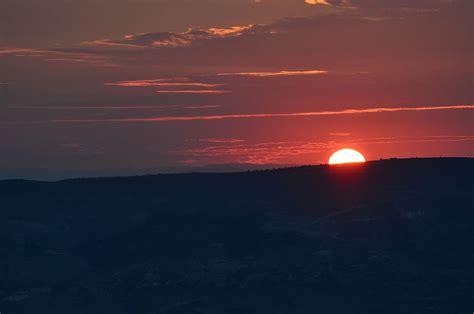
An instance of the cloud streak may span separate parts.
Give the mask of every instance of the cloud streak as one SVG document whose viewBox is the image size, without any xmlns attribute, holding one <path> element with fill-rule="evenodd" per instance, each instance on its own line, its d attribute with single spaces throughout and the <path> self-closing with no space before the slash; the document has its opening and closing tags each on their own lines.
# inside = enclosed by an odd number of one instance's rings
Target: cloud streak
<svg viewBox="0 0 474 314">
<path fill-rule="evenodd" d="M 199 142 L 216 143 L 224 143 L 229 144 L 240 143 L 245 142 L 245 140 L 234 138 L 203 138 L 205 139 L 201 139 L 195 140 Z M 190 141 L 192 141 L 191 139 Z"/>
<path fill-rule="evenodd" d="M 225 90 L 159 90 L 155 92 L 161 94 L 222 94 L 231 93 L 231 91 Z"/>
<path fill-rule="evenodd" d="M 111 67 L 117 66 L 117 64 L 113 63 L 108 56 L 104 55 L 92 54 L 88 51 L 84 50 L 81 51 L 72 49 L 68 50 L 54 49 L 45 49 L 23 48 L 0 48 L 0 57 L 3 56 L 24 57 L 37 58 L 45 62 L 66 62 L 88 66 Z"/>
<path fill-rule="evenodd" d="M 295 71 L 281 70 L 283 71 L 265 72 L 245 72 L 225 73 L 216 74 L 219 76 L 240 76 L 261 77 L 265 77 L 286 76 L 297 76 L 312 75 L 316 75 L 327 74 L 328 72 L 329 71 L 321 70 L 299 70 Z"/>
<path fill-rule="evenodd" d="M 332 136 L 343 137 L 352 135 L 350 134 L 352 133 L 342 132 L 337 132 L 335 133 L 331 133 L 328 135 Z"/>
<path fill-rule="evenodd" d="M 143 80 L 123 81 L 113 82 L 104 84 L 105 86 L 128 87 L 194 87 L 213 88 L 222 86 L 224 84 L 216 84 L 196 82 L 189 82 L 186 80 L 181 81 L 164 79 L 154 79 L 152 80 Z"/>
<path fill-rule="evenodd" d="M 474 141 L 474 135 L 437 135 L 433 136 L 406 136 L 384 137 L 379 137 L 362 139 L 358 139 L 350 141 L 350 143 L 365 144 L 386 144 L 409 143 L 430 143 L 453 142 L 461 142 Z"/>
<path fill-rule="evenodd" d="M 403 112 L 419 112 L 430 111 L 453 110 L 469 110 L 474 109 L 474 105 L 456 105 L 452 106 L 432 106 L 410 107 L 384 107 L 361 109 L 350 109 L 335 111 L 294 112 L 292 113 L 265 113 L 243 114 L 206 115 L 196 116 L 166 116 L 156 117 L 134 118 L 100 119 L 71 119 L 51 120 L 51 122 L 60 123 L 89 123 L 112 122 L 122 123 L 145 122 L 154 122 L 187 121 L 204 121 L 215 120 L 238 119 L 280 118 L 293 117 L 335 116 L 340 115 L 365 114 Z"/>
<path fill-rule="evenodd" d="M 331 4 L 325 0 L 305 0 L 305 3 L 313 5 L 324 5 L 331 6 Z"/>
<path fill-rule="evenodd" d="M 169 87 L 173 88 L 177 87 L 186 88 L 184 89 L 165 89 L 157 90 L 156 93 L 163 94 L 222 94 L 229 93 L 232 91 L 217 89 L 214 88 L 223 86 L 225 84 L 218 84 L 206 83 L 191 81 L 187 78 L 183 78 L 181 79 L 163 79 L 141 80 L 122 81 L 107 83 L 103 84 L 106 86 L 123 87 L 129 88 L 132 87 Z M 187 88 L 197 88 L 195 89 L 185 89 Z"/>
</svg>

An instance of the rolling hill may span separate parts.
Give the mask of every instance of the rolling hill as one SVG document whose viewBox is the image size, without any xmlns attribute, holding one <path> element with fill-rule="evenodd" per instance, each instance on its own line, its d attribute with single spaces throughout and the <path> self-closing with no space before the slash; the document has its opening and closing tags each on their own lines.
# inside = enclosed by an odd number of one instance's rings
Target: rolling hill
<svg viewBox="0 0 474 314">
<path fill-rule="evenodd" d="M 14 180 L 0 181 L 0 313 L 92 314 L 229 313 L 467 313 L 473 312 L 474 260 L 473 242 L 474 238 L 474 159 L 462 158 L 386 160 L 344 166 L 315 166 L 234 173 L 170 174 L 149 176 L 67 180 L 52 182 Z"/>
</svg>

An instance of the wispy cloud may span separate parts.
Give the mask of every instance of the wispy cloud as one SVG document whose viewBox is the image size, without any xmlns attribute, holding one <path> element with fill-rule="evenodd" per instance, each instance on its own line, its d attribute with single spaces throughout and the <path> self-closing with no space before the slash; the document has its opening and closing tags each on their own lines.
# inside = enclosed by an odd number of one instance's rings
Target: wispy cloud
<svg viewBox="0 0 474 314">
<path fill-rule="evenodd" d="M 341 9 L 354 9 L 356 8 L 353 4 L 351 0 L 329 0 L 331 1 L 325 0 L 305 0 L 304 2 L 307 4 L 320 6 L 323 7 L 329 7 Z"/>
<path fill-rule="evenodd" d="M 400 3 L 392 5 L 390 1 L 357 1 L 358 6 L 368 8 L 359 10 L 344 10 L 350 5 L 350 1 L 339 0 L 313 1 L 314 7 L 324 8 L 316 11 L 340 11 L 340 14 L 325 14 L 302 18 L 289 18 L 262 25 L 248 25 L 223 28 L 194 29 L 183 32 L 152 32 L 128 35 L 121 38 L 91 41 L 82 45 L 51 49 L 48 53 L 62 53 L 55 56 L 48 56 L 49 60 L 66 61 L 69 53 L 69 61 L 79 63 L 85 58 L 75 56 L 88 54 L 93 58 L 103 57 L 111 63 L 126 66 L 169 67 L 178 65 L 183 68 L 198 67 L 204 72 L 204 68 L 213 69 L 239 69 L 259 66 L 258 69 L 270 69 L 277 64 L 286 64 L 296 69 L 316 68 L 323 66 L 335 72 L 345 69 L 349 71 L 359 68 L 374 69 L 398 69 L 401 63 L 418 65 L 425 64 L 424 69 L 440 71 L 444 65 L 444 56 L 457 56 L 460 60 L 459 64 L 467 64 L 470 56 L 463 47 L 470 38 L 465 26 L 469 21 L 468 10 L 441 10 L 435 14 L 423 14 L 424 18 L 419 18 L 419 14 L 413 14 L 405 11 L 379 10 L 374 8 L 400 7 Z M 318 69 L 314 74 L 309 71 L 262 71 L 230 73 L 221 73 L 225 75 L 241 75 L 265 77 L 291 75 L 303 75 L 324 74 Z M 45 53 L 41 50 L 7 48 L 0 50 L 0 54 L 20 54 L 29 55 Z M 442 32 L 438 28 L 436 21 L 443 20 L 451 21 L 455 19 L 463 22 L 446 24 Z M 369 15 L 378 21 L 376 26 L 366 19 Z M 396 60 L 389 59 L 392 54 L 399 56 Z M 400 17 L 404 17 L 404 22 L 400 23 L 396 21 Z M 402 38 L 397 35 L 401 32 L 408 34 Z M 439 42 L 450 43 L 439 47 Z M 437 5 L 447 0 L 438 0 Z M 422 59 L 420 55 L 431 56 Z M 385 36 L 379 36 L 382 30 Z M 256 43 L 265 43 L 264 47 Z M 265 47 L 271 48 L 271 54 Z"/>
<path fill-rule="evenodd" d="M 249 30 L 254 27 L 254 23 L 249 25 L 239 26 L 234 26 L 227 28 L 211 28 L 207 29 L 207 33 L 217 36 L 223 37 L 231 35 L 239 35 L 248 30 Z"/>
<path fill-rule="evenodd" d="M 43 61 L 48 62 L 69 62 L 81 65 L 88 66 L 111 67 L 118 66 L 114 63 L 110 59 L 107 55 L 92 54 L 88 51 L 81 51 L 72 49 L 68 50 L 54 49 L 45 49 L 23 48 L 0 48 L 0 56 L 28 57 L 33 58 L 38 58 Z"/>
<path fill-rule="evenodd" d="M 193 106 L 185 106 L 184 109 L 204 109 L 219 108 L 223 106 L 221 105 L 195 105 Z"/>
<path fill-rule="evenodd" d="M 122 81 L 107 83 L 103 84 L 107 86 L 128 87 L 194 87 L 213 88 L 222 86 L 224 84 L 218 84 L 195 82 L 189 82 L 188 79 L 182 79 L 181 81 L 177 80 L 161 79 L 153 79 L 151 80 L 142 80 Z"/>
<path fill-rule="evenodd" d="M 217 89 L 214 88 L 223 86 L 223 84 L 204 83 L 202 82 L 192 81 L 187 78 L 181 78 L 179 79 L 162 79 L 140 80 L 122 81 L 106 83 L 104 85 L 108 86 L 121 87 L 128 87 L 126 88 L 135 87 L 168 87 L 173 88 L 177 87 L 186 88 L 192 88 L 190 89 L 165 89 L 157 90 L 156 93 L 167 94 L 222 94 L 229 93 L 232 91 Z"/>
<path fill-rule="evenodd" d="M 120 122 L 124 123 L 141 122 L 156 122 L 179 121 L 190 121 L 213 120 L 236 119 L 274 118 L 295 117 L 329 116 L 343 115 L 362 114 L 387 113 L 400 112 L 430 111 L 451 110 L 465 110 L 474 109 L 474 105 L 456 105 L 452 106 L 433 106 L 411 107 L 384 107 L 361 109 L 349 109 L 337 111 L 324 111 L 304 112 L 282 113 L 265 113 L 243 114 L 206 115 L 196 116 L 166 116 L 156 117 L 134 118 L 100 119 L 71 119 L 53 120 L 50 122 L 63 123 L 88 123 L 111 122 Z"/>
<path fill-rule="evenodd" d="M 252 144 L 226 145 L 211 146 L 202 148 L 196 148 L 177 151 L 174 153 L 190 156 L 193 158 L 212 157 L 227 158 L 230 162 L 260 164 L 265 164 L 278 162 L 285 158 L 293 156 L 316 153 L 326 150 L 329 144 L 324 142 L 309 142 L 304 141 L 300 142 L 273 142 Z"/>
<path fill-rule="evenodd" d="M 405 136 L 383 137 L 377 137 L 371 138 L 357 139 L 349 141 L 350 143 L 365 144 L 386 144 L 409 143 L 429 143 L 452 142 L 459 142 L 474 141 L 474 135 L 430 135 L 426 136 Z"/>
<path fill-rule="evenodd" d="M 199 139 L 189 139 L 185 141 L 189 141 L 196 142 L 217 143 L 228 143 L 226 144 L 240 143 L 245 142 L 245 140 L 234 138 L 203 138 Z"/>
<path fill-rule="evenodd" d="M 127 35 L 122 38 L 117 40 L 111 39 L 105 39 L 83 42 L 82 44 L 86 46 L 101 46 L 123 48 L 137 48 L 152 47 L 156 48 L 165 47 L 176 47 L 189 46 L 195 43 L 213 39 L 238 36 L 251 30 L 255 25 L 245 25 L 243 26 L 235 26 L 228 28 L 191 29 L 181 33 L 169 32 L 145 33 Z"/>
<path fill-rule="evenodd" d="M 328 134 L 331 136 L 336 136 L 341 137 L 350 136 L 351 134 L 352 133 L 341 132 L 335 132 L 337 133 L 332 133 Z"/>
<path fill-rule="evenodd" d="M 225 73 L 216 74 L 219 76 L 243 76 L 260 77 L 264 77 L 287 76 L 295 76 L 312 75 L 316 75 L 327 74 L 328 72 L 329 71 L 321 70 L 281 70 L 283 71 L 265 72 L 243 72 Z"/>
<path fill-rule="evenodd" d="M 222 94 L 231 93 L 231 91 L 223 90 L 159 90 L 155 92 L 157 93 L 168 94 Z"/>
<path fill-rule="evenodd" d="M 37 53 L 42 52 L 42 50 L 26 48 L 0 48 L 0 55 L 7 55 L 22 54 L 26 54 Z"/>
<path fill-rule="evenodd" d="M 315 5 L 326 5 L 331 6 L 331 3 L 330 3 L 325 0 L 305 0 L 305 3 Z"/>
</svg>

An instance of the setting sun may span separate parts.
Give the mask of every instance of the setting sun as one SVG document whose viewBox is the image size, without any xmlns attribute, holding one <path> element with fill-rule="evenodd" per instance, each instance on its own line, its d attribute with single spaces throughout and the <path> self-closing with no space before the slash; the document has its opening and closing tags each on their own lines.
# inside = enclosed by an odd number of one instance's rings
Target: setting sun
<svg viewBox="0 0 474 314">
<path fill-rule="evenodd" d="M 329 160 L 329 164 L 332 165 L 338 164 L 355 163 L 365 162 L 366 161 L 363 155 L 357 151 L 353 149 L 345 148 L 347 149 L 343 149 L 339 150 L 333 154 L 332 155 Z"/>
</svg>

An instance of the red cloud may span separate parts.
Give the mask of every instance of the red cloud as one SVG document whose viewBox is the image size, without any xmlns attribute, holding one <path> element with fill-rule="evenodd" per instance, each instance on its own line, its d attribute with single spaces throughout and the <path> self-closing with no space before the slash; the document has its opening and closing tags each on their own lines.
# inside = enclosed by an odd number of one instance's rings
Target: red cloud
<svg viewBox="0 0 474 314">
<path fill-rule="evenodd" d="M 386 113 L 397 112 L 428 111 L 451 110 L 463 110 L 474 109 L 474 105 L 456 105 L 452 106 L 433 106 L 411 107 L 384 107 L 360 109 L 351 109 L 336 111 L 295 112 L 291 113 L 271 113 L 237 114 L 210 115 L 202 116 L 168 116 L 154 117 L 138 118 L 94 119 L 75 119 L 53 120 L 50 122 L 65 123 L 81 123 L 114 122 L 156 122 L 179 121 L 221 120 L 232 119 L 272 118 L 299 117 L 326 116 L 361 114 Z"/>
</svg>

